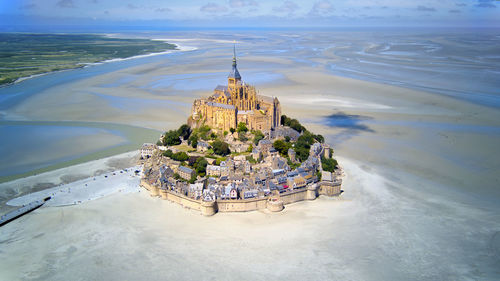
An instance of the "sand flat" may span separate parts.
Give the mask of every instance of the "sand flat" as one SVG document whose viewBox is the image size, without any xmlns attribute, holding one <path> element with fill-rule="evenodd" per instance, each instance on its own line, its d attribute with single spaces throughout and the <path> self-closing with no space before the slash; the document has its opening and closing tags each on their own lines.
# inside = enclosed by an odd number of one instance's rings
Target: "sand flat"
<svg viewBox="0 0 500 281">
<path fill-rule="evenodd" d="M 470 101 L 466 98 L 422 91 L 403 83 L 399 86 L 339 77 L 331 64 L 354 69 L 365 64 L 355 58 L 366 58 L 386 47 L 370 37 L 360 39 L 355 33 L 296 33 L 297 36 L 248 34 L 239 46 L 239 68 L 244 80 L 247 70 L 266 75 L 274 73 L 269 81 L 256 75 L 257 89 L 263 94 L 279 97 L 285 114 L 298 119 L 309 129 L 326 137 L 347 173 L 342 201 L 324 198 L 290 205 L 281 213 L 254 212 L 242 214 L 221 214 L 208 218 L 174 204 L 140 193 L 113 195 L 73 207 L 43 208 L 0 229 L 1 259 L 0 270 L 7 279 L 40 279 L 63 280 L 75 276 L 93 279 L 215 279 L 219 280 L 250 279 L 322 280 L 327 279 L 358 280 L 497 280 L 500 248 L 498 207 L 500 172 L 498 149 L 500 111 L 493 106 Z M 32 118 L 62 118 L 67 114 L 57 109 L 58 103 L 70 103 L 71 97 L 63 93 L 92 89 L 96 94 L 89 105 L 105 112 L 95 117 L 88 108 L 79 109 L 74 104 L 75 115 L 92 120 L 107 120 L 161 129 L 173 129 L 185 121 L 193 98 L 208 95 L 213 87 L 213 73 L 230 71 L 230 44 L 200 40 L 198 50 L 177 56 L 158 56 L 135 65 L 131 61 L 119 63 L 120 69 L 69 83 L 63 87 L 44 92 L 54 111 L 37 111 L 34 104 L 28 101 L 19 105 L 24 110 L 16 116 L 23 119 L 33 110 Z M 442 80 L 428 79 L 424 86 L 430 91 L 448 84 L 451 91 L 476 76 L 466 68 L 457 84 L 448 76 L 457 70 L 453 68 L 443 70 Z M 388 56 L 403 66 L 413 53 L 388 53 L 374 59 L 370 71 L 382 72 Z M 413 83 L 436 70 L 421 74 L 403 69 L 390 75 L 414 74 L 401 82 Z M 488 75 L 483 75 L 486 82 L 476 91 L 488 93 L 494 88 Z M 197 80 L 205 89 L 190 90 L 184 83 Z M 29 178 L 29 191 L 34 185 L 52 181 L 42 178 Z M 420 48 L 394 47 L 393 51 L 418 52 Z M 408 62 L 408 68 L 422 67 L 428 58 L 421 54 L 421 65 Z M 117 107 L 129 100 L 137 101 L 133 109 Z M 117 84 L 115 92 L 102 85 L 108 82 Z M 102 99 L 120 98 L 118 103 L 102 103 Z M 458 58 L 468 57 L 459 45 Z M 8 109 L 3 116 L 15 116 Z M 57 172 L 51 176 L 60 182 Z M 87 166 L 85 174 L 95 169 Z M 36 246 L 36 253 L 26 254 Z M 8 192 L 6 196 L 15 196 L 16 192 Z M 70 174 L 78 175 L 79 167 Z M 152 101 L 159 103 L 148 107 Z"/>
<path fill-rule="evenodd" d="M 145 192 L 115 195 L 69 207 L 44 207 L 0 229 L 2 246 L 0 270 L 7 279 L 40 279 L 63 280 L 77 276 L 93 279 L 107 279 L 111 280 L 145 278 L 149 280 L 179 279 L 217 279 L 222 280 L 289 279 L 296 280 L 347 277 L 359 280 L 401 277 L 410 280 L 441 279 L 443 271 L 453 279 L 474 274 L 475 266 L 464 261 L 460 256 L 471 255 L 482 261 L 480 257 L 457 244 L 466 242 L 467 247 L 485 248 L 487 242 L 482 239 L 487 233 L 480 229 L 474 230 L 465 236 L 460 235 L 463 219 L 474 225 L 484 223 L 492 214 L 470 209 L 458 203 L 443 202 L 424 198 L 419 203 L 413 202 L 411 193 L 401 196 L 390 186 L 399 184 L 364 170 L 360 164 L 341 157 L 347 176 L 343 187 L 347 192 L 342 200 L 321 197 L 314 201 L 288 205 L 282 213 L 252 212 L 239 214 L 219 214 L 208 218 L 170 202 L 151 197 Z M 419 216 L 419 208 L 440 203 L 447 220 L 442 220 L 440 215 Z M 445 244 L 432 238 L 441 235 L 451 235 Z M 454 217 L 454 212 L 460 212 L 462 218 Z M 416 249 L 423 259 L 414 255 Z"/>
</svg>

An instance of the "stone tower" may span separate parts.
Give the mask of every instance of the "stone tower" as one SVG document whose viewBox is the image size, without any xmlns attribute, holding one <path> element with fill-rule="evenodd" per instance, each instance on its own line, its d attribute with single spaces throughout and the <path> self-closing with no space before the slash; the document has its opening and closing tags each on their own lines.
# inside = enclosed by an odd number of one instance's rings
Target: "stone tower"
<svg viewBox="0 0 500 281">
<path fill-rule="evenodd" d="M 233 98 L 239 85 L 241 85 L 241 76 L 237 68 L 236 54 L 235 51 L 235 44 L 233 47 L 233 60 L 232 69 L 228 76 L 228 87 L 230 90 Z"/>
</svg>

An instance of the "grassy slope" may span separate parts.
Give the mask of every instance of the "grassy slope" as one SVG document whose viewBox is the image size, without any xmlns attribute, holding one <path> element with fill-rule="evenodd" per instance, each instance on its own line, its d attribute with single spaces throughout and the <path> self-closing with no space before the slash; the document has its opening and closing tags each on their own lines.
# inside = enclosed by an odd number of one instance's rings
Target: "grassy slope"
<svg viewBox="0 0 500 281">
<path fill-rule="evenodd" d="M 146 39 L 126 39 L 112 38 L 96 35 L 69 35 L 47 34 L 22 34 L 0 33 L 0 84 L 12 83 L 19 78 L 59 70 L 81 67 L 83 63 L 93 63 L 116 58 L 122 58 L 174 49 L 175 45 L 170 44 L 159 41 L 154 41 Z"/>
</svg>

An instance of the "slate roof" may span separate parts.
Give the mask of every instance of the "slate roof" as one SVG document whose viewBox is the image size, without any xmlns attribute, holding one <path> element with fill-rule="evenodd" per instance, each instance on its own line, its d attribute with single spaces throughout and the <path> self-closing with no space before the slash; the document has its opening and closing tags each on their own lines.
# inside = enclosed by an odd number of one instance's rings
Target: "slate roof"
<svg viewBox="0 0 500 281">
<path fill-rule="evenodd" d="M 212 102 L 207 102 L 207 105 L 212 106 L 228 109 L 234 110 L 235 108 L 235 106 L 231 105 L 218 103 Z"/>
<path fill-rule="evenodd" d="M 188 173 L 192 173 L 193 171 L 193 170 L 187 167 L 183 166 L 179 166 L 179 168 L 177 168 L 183 172 Z"/>
</svg>

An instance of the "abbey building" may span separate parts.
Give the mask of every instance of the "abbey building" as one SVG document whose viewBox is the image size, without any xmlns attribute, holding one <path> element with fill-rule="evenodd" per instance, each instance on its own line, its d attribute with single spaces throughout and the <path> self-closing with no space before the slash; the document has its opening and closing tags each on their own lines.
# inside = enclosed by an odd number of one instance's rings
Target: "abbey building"
<svg viewBox="0 0 500 281">
<path fill-rule="evenodd" d="M 241 76 L 237 68 L 235 50 L 234 50 L 232 69 L 228 76 L 228 82 L 227 86 L 219 85 L 214 89 L 214 93 L 207 98 L 196 99 L 193 104 L 191 115 L 188 120 L 188 124 L 193 127 L 198 127 L 205 124 L 211 127 L 227 131 L 231 128 L 237 128 L 237 124 L 241 122 L 245 123 L 248 128 L 252 130 L 260 130 L 264 132 L 268 131 L 280 125 L 281 111 L 279 100 L 275 97 L 262 96 L 257 94 L 255 87 L 247 84 L 242 81 Z"/>
</svg>

